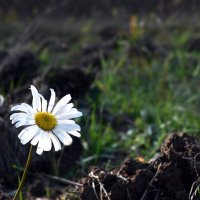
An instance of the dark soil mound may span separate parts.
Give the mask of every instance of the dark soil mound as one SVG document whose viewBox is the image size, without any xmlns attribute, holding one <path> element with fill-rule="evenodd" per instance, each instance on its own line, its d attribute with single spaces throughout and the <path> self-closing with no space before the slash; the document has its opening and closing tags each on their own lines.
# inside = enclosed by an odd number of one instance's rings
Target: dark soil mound
<svg viewBox="0 0 200 200">
<path fill-rule="evenodd" d="M 156 200 L 154 199 L 162 200 L 178 200 L 199 199 L 196 196 L 196 191 L 195 182 L 197 185 L 200 171 L 199 161 L 200 157 L 200 142 L 195 137 L 182 133 L 180 134 L 171 134 L 165 141 L 161 148 L 160 155 L 146 163 L 141 162 L 138 160 L 134 160 L 130 158 L 127 158 L 120 167 L 111 171 L 107 171 L 96 168 L 92 168 L 89 173 L 88 177 L 81 180 L 83 184 L 83 188 L 81 192 L 81 199 L 84 200 L 104 199 L 119 200 L 128 200 L 132 199 L 137 200 Z"/>
</svg>

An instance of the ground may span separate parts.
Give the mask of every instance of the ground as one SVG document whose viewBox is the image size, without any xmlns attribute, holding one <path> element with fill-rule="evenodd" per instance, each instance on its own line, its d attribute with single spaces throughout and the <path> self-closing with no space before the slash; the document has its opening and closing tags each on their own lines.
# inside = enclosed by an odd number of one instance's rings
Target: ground
<svg viewBox="0 0 200 200">
<path fill-rule="evenodd" d="M 12 195 L 16 188 L 28 153 L 29 145 L 22 146 L 17 138 L 18 132 L 9 122 L 10 106 L 20 102 L 32 103 L 29 88 L 32 83 L 47 97 L 49 97 L 49 88 L 54 88 L 59 98 L 70 92 L 77 107 L 85 115 L 76 122 L 82 127 L 82 136 L 80 140 L 75 138 L 72 146 L 63 148 L 61 152 L 49 152 L 39 157 L 34 154 L 26 184 L 23 191 L 24 200 L 37 197 L 72 199 L 90 199 L 86 195 L 88 181 L 94 180 L 98 182 L 96 178 L 90 176 L 92 171 L 94 176 L 103 173 L 101 181 L 111 176 L 113 183 L 105 187 L 110 199 L 120 198 L 116 192 L 111 192 L 115 183 L 119 178 L 119 166 L 126 166 L 127 160 L 121 164 L 127 156 L 131 157 L 128 161 L 128 166 L 141 166 L 129 174 L 127 171 L 123 171 L 125 178 L 121 183 L 125 185 L 122 194 L 126 188 L 126 179 L 131 179 L 130 184 L 137 183 L 137 178 L 141 176 L 141 190 L 136 192 L 138 199 L 153 198 L 157 195 L 161 195 L 159 199 L 186 199 L 193 183 L 198 180 L 193 167 L 189 168 L 193 176 L 188 182 L 177 184 L 178 189 L 173 193 L 174 188 L 170 188 L 171 182 L 165 188 L 163 184 L 169 181 L 164 174 L 174 168 L 174 158 L 168 157 L 167 150 L 171 148 L 169 139 L 165 142 L 160 151 L 160 147 L 169 134 L 183 132 L 198 137 L 200 126 L 199 120 L 200 114 L 200 89 L 199 85 L 200 65 L 200 44 L 198 16 L 196 13 L 171 13 L 166 16 L 161 16 L 148 11 L 144 16 L 135 12 L 123 15 L 117 9 L 113 8 L 110 16 L 76 17 L 69 17 L 56 20 L 48 19 L 49 12 L 27 22 L 13 21 L 13 15 L 7 18 L 1 26 L 0 39 L 0 92 L 5 98 L 5 102 L 0 108 L 0 125 L 1 129 L 0 152 L 0 175 L 2 195 L 7 196 Z M 177 177 L 176 182 L 183 179 L 181 173 L 187 174 L 188 170 L 185 171 L 182 161 L 192 164 L 190 160 L 186 161 L 181 157 L 179 165 L 172 176 Z M 190 149 L 184 145 L 190 136 L 175 136 L 171 137 L 183 138 L 184 149 L 179 150 L 172 148 L 175 152 L 182 152 L 184 156 L 190 159 L 194 159 L 195 155 L 189 155 Z M 160 156 L 164 159 L 162 165 L 151 165 L 148 160 L 156 160 Z M 78 184 L 84 184 L 84 189 L 67 183 L 60 178 L 71 180 Z M 158 170 L 162 177 L 154 182 L 154 178 Z M 197 140 L 192 137 L 190 145 L 196 145 Z M 89 189 L 90 194 L 95 195 L 94 189 Z M 97 196 L 101 194 L 101 190 L 97 187 Z M 150 197 L 148 195 L 150 190 L 154 190 Z M 105 191 L 101 195 L 107 198 Z M 162 189 L 157 189 L 160 183 Z M 129 185 L 136 190 L 136 186 Z"/>
</svg>

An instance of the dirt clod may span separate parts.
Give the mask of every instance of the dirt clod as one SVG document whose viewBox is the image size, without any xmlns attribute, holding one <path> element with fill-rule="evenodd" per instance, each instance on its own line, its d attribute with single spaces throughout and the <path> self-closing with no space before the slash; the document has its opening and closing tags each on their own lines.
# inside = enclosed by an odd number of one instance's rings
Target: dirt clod
<svg viewBox="0 0 200 200">
<path fill-rule="evenodd" d="M 177 134 L 170 134 L 161 147 L 161 153 L 155 160 L 145 163 L 129 158 L 124 161 L 121 166 L 113 170 L 108 171 L 96 168 L 92 168 L 89 173 L 88 177 L 82 179 L 83 187 L 81 194 L 81 200 L 90 199 L 95 199 L 128 200 L 132 199 L 137 200 L 152 200 L 156 199 L 175 200 L 188 200 L 190 191 L 193 183 L 198 179 L 200 171 L 198 164 L 200 148 L 200 143 L 197 138 L 184 133 Z"/>
</svg>

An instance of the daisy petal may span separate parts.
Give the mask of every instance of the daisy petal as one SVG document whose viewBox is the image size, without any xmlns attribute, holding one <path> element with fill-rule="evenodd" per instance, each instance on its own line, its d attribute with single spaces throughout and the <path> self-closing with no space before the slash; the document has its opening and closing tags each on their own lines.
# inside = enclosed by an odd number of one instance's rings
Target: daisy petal
<svg viewBox="0 0 200 200">
<path fill-rule="evenodd" d="M 67 105 L 67 104 L 71 99 L 71 95 L 69 94 L 65 96 L 61 99 L 60 100 L 56 105 L 52 112 L 52 114 L 56 114 L 58 110 L 62 108 L 62 107 Z"/>
<path fill-rule="evenodd" d="M 51 133 L 49 133 L 49 135 L 53 143 L 55 150 L 56 151 L 57 151 L 61 149 L 61 145 L 59 141 L 55 135 Z"/>
<path fill-rule="evenodd" d="M 43 153 L 43 148 L 39 146 L 38 145 L 36 152 L 39 156 L 40 155 Z"/>
<path fill-rule="evenodd" d="M 75 121 L 73 120 L 62 119 L 62 120 L 57 119 L 57 124 L 75 124 Z"/>
<path fill-rule="evenodd" d="M 51 112 L 54 106 L 55 102 L 55 91 L 52 89 L 50 89 L 51 93 L 51 95 L 48 107 L 48 112 Z"/>
<path fill-rule="evenodd" d="M 35 127 L 38 127 L 35 125 L 33 126 L 31 126 L 27 127 L 20 132 L 18 136 L 19 139 L 21 139 L 24 134 L 29 134 L 27 133 L 33 129 L 34 131 Z"/>
<path fill-rule="evenodd" d="M 44 152 L 45 151 L 50 151 L 51 150 L 51 146 L 52 146 L 51 140 L 47 132 L 46 132 L 42 130 L 40 130 L 40 139 L 38 145 L 38 147 L 42 148 Z"/>
<path fill-rule="evenodd" d="M 52 144 L 51 140 L 49 136 L 49 133 L 44 131 L 42 131 L 41 138 L 38 144 L 39 147 L 40 145 L 41 149 L 42 147 L 44 151 L 50 151 L 52 146 Z"/>
<path fill-rule="evenodd" d="M 46 112 L 47 110 L 47 100 L 45 100 L 45 99 L 41 94 L 40 96 L 42 100 L 42 112 Z"/>
<path fill-rule="evenodd" d="M 75 131 L 69 131 L 68 133 L 76 137 L 79 137 L 80 139 L 81 135 L 79 132 Z"/>
<path fill-rule="evenodd" d="M 60 108 L 56 113 L 55 115 L 58 116 L 63 115 L 67 113 L 71 112 L 74 105 L 73 103 L 71 103 L 67 104 L 64 108 L 63 106 L 61 110 Z"/>
<path fill-rule="evenodd" d="M 10 122 L 13 124 L 20 121 L 24 121 L 27 120 L 25 121 L 29 120 L 33 120 L 33 119 L 26 116 L 18 116 L 20 117 L 16 117 Z"/>
<path fill-rule="evenodd" d="M 11 111 L 17 111 L 24 112 L 28 114 L 29 114 L 29 112 L 28 108 L 21 104 L 22 105 L 17 105 L 11 108 Z"/>
<path fill-rule="evenodd" d="M 75 108 L 72 108 L 68 109 L 64 108 L 62 109 L 61 110 L 59 115 L 57 113 L 57 116 L 69 114 L 74 113 L 80 112 Z M 68 105 L 69 105 L 69 104 L 68 103 Z"/>
<path fill-rule="evenodd" d="M 72 144 L 72 140 L 71 136 L 69 136 L 65 131 L 55 130 L 57 131 L 53 132 L 65 146 L 66 144 L 67 146 Z"/>
<path fill-rule="evenodd" d="M 55 129 L 63 130 L 67 132 L 70 131 L 77 130 L 75 131 L 80 131 L 80 126 L 76 124 L 58 124 L 56 128 Z"/>
<path fill-rule="evenodd" d="M 35 120 L 31 119 L 22 119 L 22 120 L 16 123 L 15 126 L 16 128 L 20 128 L 18 127 L 22 126 L 35 125 Z"/>
<path fill-rule="evenodd" d="M 30 115 L 34 115 L 36 113 L 34 109 L 29 105 L 26 103 L 22 103 L 21 105 L 27 108 L 28 112 Z"/>
<path fill-rule="evenodd" d="M 31 128 L 27 127 L 30 129 L 23 129 L 27 131 L 25 132 L 23 132 L 25 133 L 17 137 L 20 137 L 21 142 L 23 145 L 27 144 L 31 139 L 32 141 L 32 139 L 37 133 L 38 131 L 39 133 L 39 129 L 36 125 L 34 126 L 29 127 Z"/>
<path fill-rule="evenodd" d="M 12 120 L 19 117 L 23 117 L 32 118 L 26 113 L 14 113 L 10 116 L 10 120 Z"/>
<path fill-rule="evenodd" d="M 31 84 L 31 89 L 30 87 L 32 94 L 33 98 L 32 105 L 34 110 L 41 111 L 41 102 L 39 94 L 36 88 L 32 85 Z"/>
<path fill-rule="evenodd" d="M 31 143 L 33 146 L 37 145 L 37 144 L 39 141 L 41 137 L 41 131 L 39 128 L 39 130 L 32 140 Z"/>
<path fill-rule="evenodd" d="M 73 108 L 74 104 L 72 103 L 68 103 L 70 104 L 67 104 L 65 108 L 67 112 L 68 111 L 69 111 Z"/>
<path fill-rule="evenodd" d="M 59 120 L 66 119 L 70 119 L 80 117 L 82 116 L 82 112 L 78 112 L 80 111 L 76 112 L 73 112 L 66 114 L 61 115 L 56 118 Z"/>
<path fill-rule="evenodd" d="M 45 131 L 40 130 L 40 139 L 39 139 L 37 148 L 36 153 L 40 155 L 41 155 L 44 150 L 43 147 L 43 139 L 45 138 L 42 138 L 46 136 L 43 136 L 44 132 Z"/>
<path fill-rule="evenodd" d="M 24 134 L 28 132 L 32 127 L 30 126 L 24 129 L 18 134 L 18 137 L 20 140 L 23 135 Z"/>
</svg>

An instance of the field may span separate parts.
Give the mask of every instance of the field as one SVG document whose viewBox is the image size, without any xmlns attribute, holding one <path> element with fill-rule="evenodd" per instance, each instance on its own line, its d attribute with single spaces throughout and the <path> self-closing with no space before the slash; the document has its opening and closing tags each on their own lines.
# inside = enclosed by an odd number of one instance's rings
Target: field
<svg viewBox="0 0 200 200">
<path fill-rule="evenodd" d="M 49 95 L 49 88 L 54 88 L 59 99 L 70 92 L 76 108 L 84 114 L 75 121 L 81 126 L 81 139 L 73 138 L 73 145 L 64 147 L 60 152 L 44 152 L 41 157 L 34 153 L 31 165 L 21 199 L 34 199 L 38 197 L 50 199 L 79 199 L 82 193 L 82 199 L 86 199 L 83 187 L 84 182 L 83 177 L 87 177 L 92 165 L 108 172 L 119 167 L 127 156 L 146 164 L 152 158 L 159 157 L 161 145 L 170 133 L 186 133 L 191 136 L 199 137 L 200 123 L 200 42 L 198 16 L 185 14 L 170 15 L 166 17 L 162 17 L 149 13 L 143 16 L 133 13 L 121 17 L 117 10 L 113 9 L 111 18 L 95 16 L 91 18 L 86 17 L 79 19 L 71 17 L 57 21 L 39 17 L 27 24 L 21 22 L 13 23 L 13 15 L 9 16 L 1 25 L 0 38 L 0 92 L 5 98 L 4 103 L 0 108 L 0 125 L 1 129 L 0 152 L 0 197 L 9 199 L 15 192 L 26 161 L 29 148 L 29 144 L 22 146 L 17 137 L 19 131 L 9 121 L 10 109 L 13 105 L 23 102 L 31 103 L 30 88 L 31 83 L 48 99 Z M 186 199 L 188 198 L 175 196 L 161 187 L 161 191 L 164 191 L 159 199 Z M 134 199 L 156 199 L 155 196 L 144 196 L 144 191 Z M 105 191 L 98 197 L 89 197 L 93 199 L 109 199 L 109 195 Z M 152 180 L 151 175 L 146 185 Z M 197 193 L 193 199 L 199 198 Z M 190 156 L 192 160 L 198 153 L 194 156 Z M 73 184 L 68 184 L 70 179 Z M 194 144 L 200 144 L 195 140 Z M 187 187 L 187 196 L 189 192 Z"/>
</svg>

